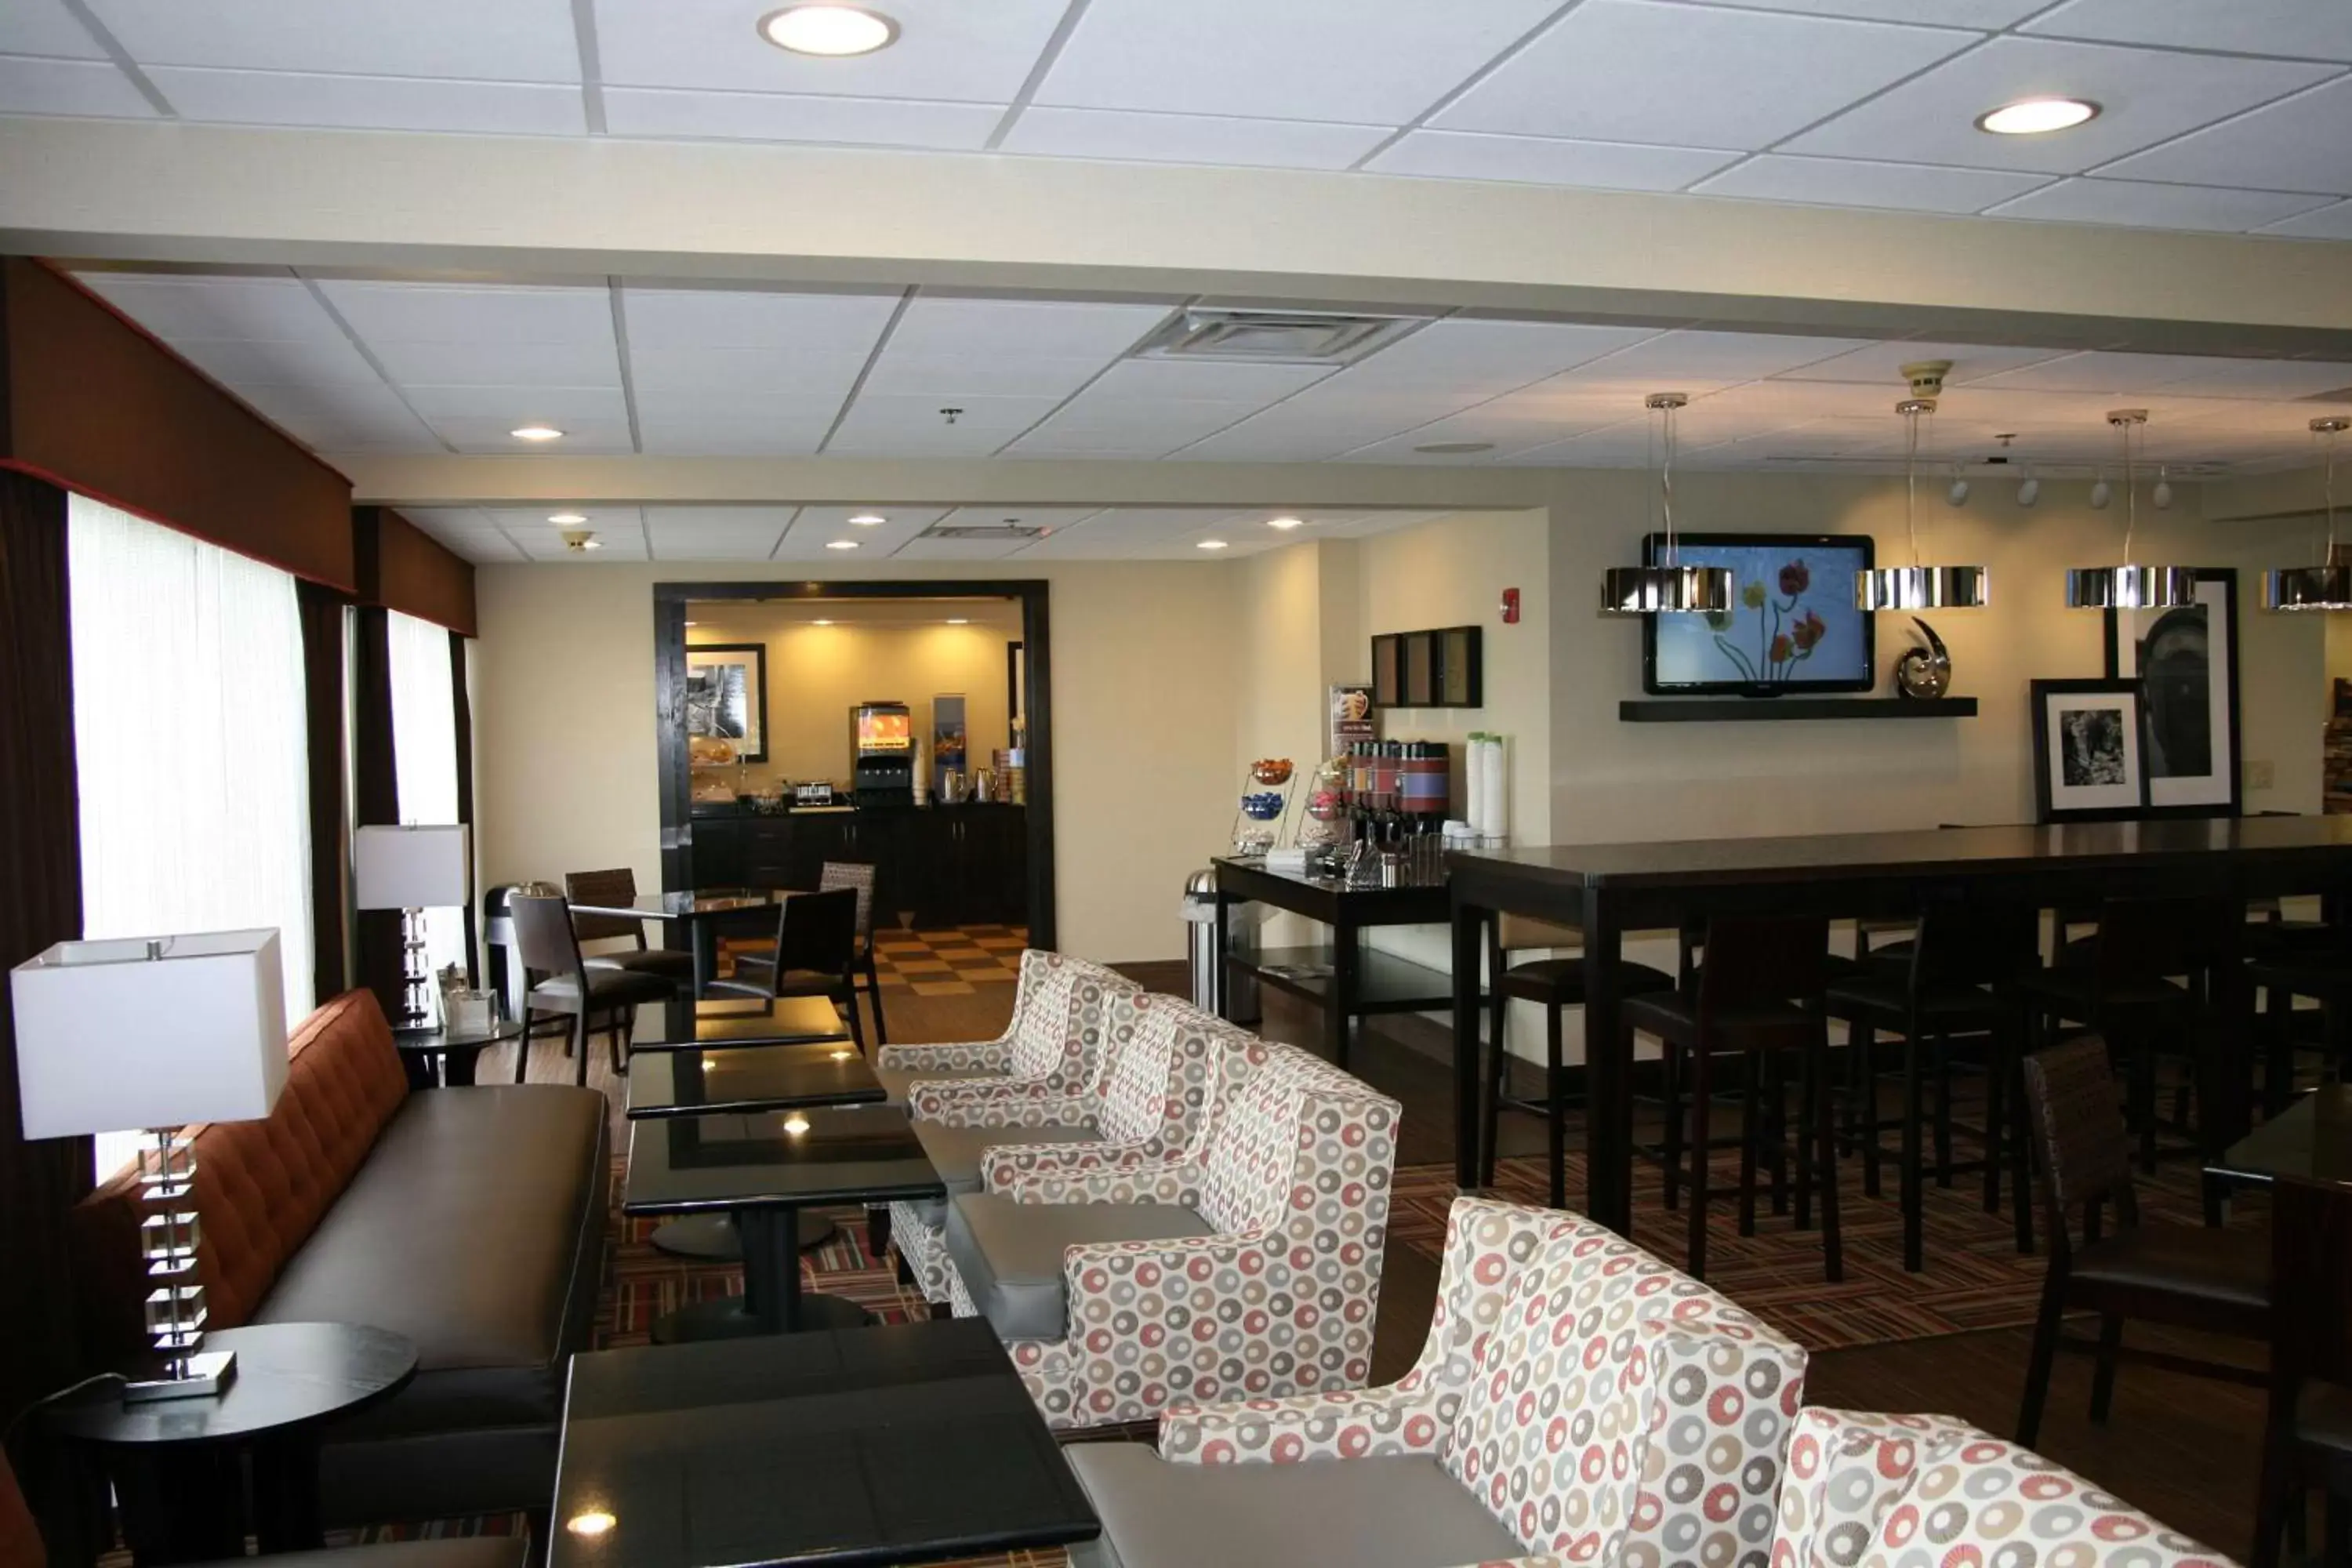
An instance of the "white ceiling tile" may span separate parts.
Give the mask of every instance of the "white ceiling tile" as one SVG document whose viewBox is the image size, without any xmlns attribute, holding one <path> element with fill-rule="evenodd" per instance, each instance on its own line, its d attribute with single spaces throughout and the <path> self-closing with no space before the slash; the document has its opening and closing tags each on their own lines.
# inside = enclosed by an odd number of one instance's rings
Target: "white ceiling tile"
<svg viewBox="0 0 2352 1568">
<path fill-rule="evenodd" d="M 298 385 L 265 383 L 236 384 L 230 390 L 270 418 L 284 423 L 323 423 L 346 431 L 402 437 L 423 437 L 427 445 L 436 445 L 426 427 L 395 392 L 379 382 L 354 384 L 312 383 Z"/>
<path fill-rule="evenodd" d="M 1865 346 L 1860 340 L 1700 331 L 1680 331 L 1661 334 L 1538 384 L 1538 390 L 1642 384 L 1653 391 L 1681 390 L 1699 394 L 1747 380 L 1776 375 Z M 1641 411 L 1637 395 L 1633 412 Z"/>
<path fill-rule="evenodd" d="M 1226 117 L 1195 113 L 1169 113 L 1037 106 L 1024 111 L 1000 146 L 1006 153 L 1116 160 L 1331 170 L 1347 169 L 1391 132 L 1392 126 Z"/>
<path fill-rule="evenodd" d="M 2352 239 L 2352 200 L 2320 207 L 2307 213 L 2265 226 L 2262 232 L 2282 236 L 2324 239 Z"/>
<path fill-rule="evenodd" d="M 1658 328 L 1459 318 L 1432 322 L 1305 393 L 1298 401 L 1330 406 L 1364 394 L 1377 398 L 1401 392 L 1494 395 L 1658 336 Z"/>
<path fill-rule="evenodd" d="M 774 292 L 730 289 L 664 289 L 631 284 L 622 288 L 623 311 L 633 350 L 664 348 L 784 349 L 803 353 L 868 354 L 898 302 L 898 292 Z"/>
<path fill-rule="evenodd" d="M 873 395 L 900 394 L 923 396 L 999 395 L 1065 397 L 1105 368 L 1101 359 L 918 355 L 900 353 L 895 347 L 876 363 L 863 388 Z"/>
<path fill-rule="evenodd" d="M 2348 76 L 2102 168 L 2101 175 L 2237 187 L 2352 195 L 2352 76 Z M 2352 5 L 2343 14 L 2352 19 Z"/>
<path fill-rule="evenodd" d="M 2190 55 L 2010 37 L 1995 39 L 1790 140 L 1780 152 L 2074 174 L 2313 84 L 2334 73 L 2321 65 Z M 1991 109 L 2023 99 L 2054 95 L 2085 99 L 2103 106 L 2099 117 L 2070 131 L 2036 136 L 2000 136 L 1978 131 L 1974 121 Z"/>
<path fill-rule="evenodd" d="M 538 536 L 555 538 L 564 527 L 584 527 L 603 533 L 624 528 L 635 530 L 640 524 L 640 508 L 628 505 L 603 505 L 549 502 L 533 507 L 504 507 L 482 509 L 482 515 L 491 523 L 520 538 Z M 552 513 L 583 515 L 586 522 L 576 524 L 554 524 L 549 521 Z"/>
<path fill-rule="evenodd" d="M 520 398 L 529 396 L 527 388 L 519 395 L 517 415 L 496 419 L 442 417 L 427 421 L 434 430 L 458 451 L 504 454 L 530 453 L 559 456 L 631 453 L 634 447 L 625 421 L 574 421 L 556 424 L 565 436 L 554 443 L 529 443 L 511 437 L 509 431 L 527 423 L 549 422 Z"/>
<path fill-rule="evenodd" d="M 109 62 L 0 55 L 0 113 L 117 118 L 157 118 L 156 110 L 121 71 Z"/>
<path fill-rule="evenodd" d="M 150 66 L 147 74 L 184 119 L 195 121 L 434 132 L 581 135 L 587 131 L 582 92 L 574 85 L 419 79 L 407 77 L 336 75 Z"/>
<path fill-rule="evenodd" d="M 950 405 L 961 410 L 953 424 L 945 419 L 936 400 L 909 396 L 859 396 L 827 445 L 828 453 L 853 455 L 961 456 L 991 454 L 1054 409 L 1057 399 L 1037 397 L 962 397 Z"/>
<path fill-rule="evenodd" d="M 387 282 L 322 279 L 318 286 L 362 339 L 373 346 L 390 342 L 469 344 L 473 345 L 613 343 L 610 291 L 603 288 Z"/>
<path fill-rule="evenodd" d="M 1970 34 L 1773 13 L 1709 9 L 1643 0 L 1588 0 L 1433 119 L 1437 128 L 1712 148 L 1759 149 L 1969 45 Z"/>
<path fill-rule="evenodd" d="M 2071 0 L 2029 23 L 2022 31 L 2058 37 L 2166 47 L 2352 62 L 2352 7 L 2310 0 Z"/>
<path fill-rule="evenodd" d="M 395 382 L 404 384 L 542 386 L 618 386 L 618 360 L 612 343 L 385 342 L 370 339 L 371 349 Z"/>
<path fill-rule="evenodd" d="M 511 386 L 407 384 L 402 387 L 409 404 L 425 418 L 501 419 L 515 405 L 520 392 Z M 531 388 L 527 394 L 534 416 L 566 428 L 583 422 L 626 422 L 628 409 L 618 387 L 558 387 Z"/>
<path fill-rule="evenodd" d="M 2020 173 L 1764 153 L 1696 185 L 1695 194 L 1821 205 L 1970 214 L 2042 184 L 2046 176 Z"/>
<path fill-rule="evenodd" d="M 233 384 L 248 383 L 323 387 L 342 384 L 382 386 L 382 378 L 345 338 L 287 340 L 167 340 L 174 351 L 215 380 Z"/>
<path fill-rule="evenodd" d="M 1418 115 L 1558 7 L 1559 0 L 1480 0 L 1475 5 L 1430 5 L 1420 0 L 1094 0 L 1035 96 L 1040 104 L 1398 125 Z"/>
<path fill-rule="evenodd" d="M 137 273 L 99 270 L 75 273 L 76 279 L 157 335 L 168 339 L 245 339 L 329 341 L 347 344 L 348 341 L 303 282 L 290 276 L 261 277 Z"/>
<path fill-rule="evenodd" d="M 2270 400 L 2299 400 L 2352 386 L 2352 363 L 2304 361 L 2211 360 L 2200 370 L 2163 385 L 2166 393 L 2199 397 L 2221 397 Z"/>
<path fill-rule="evenodd" d="M 867 363 L 864 353 L 803 353 L 768 348 L 746 349 L 642 347 L 631 342 L 631 379 L 641 390 L 700 394 L 706 395 L 743 394 L 842 398 Z"/>
<path fill-rule="evenodd" d="M 533 535 L 517 541 L 534 562 L 557 562 L 585 566 L 629 562 L 645 562 L 649 559 L 641 528 L 632 526 L 597 533 L 598 549 L 582 552 L 572 552 L 560 537 Z"/>
<path fill-rule="evenodd" d="M 946 508 L 926 508 L 819 506 L 801 509 L 777 552 L 778 558 L 809 561 L 848 558 L 865 560 L 888 557 L 946 513 Z M 883 516 L 881 524 L 867 526 L 850 524 L 848 518 L 858 515 Z M 856 552 L 835 552 L 828 546 L 844 540 L 854 542 L 860 547 Z"/>
<path fill-rule="evenodd" d="M 773 6 L 734 0 L 593 0 L 604 79 L 611 86 L 730 89 L 751 92 L 1009 103 L 1016 96 L 1066 10 L 1066 0 L 992 0 L 982 6 L 961 0 L 890 0 L 887 11 L 900 26 L 892 46 L 862 58 L 824 58 L 793 54 L 768 44 L 755 30 L 759 18 Z"/>
<path fill-rule="evenodd" d="M 604 94 L 608 131 L 616 136 L 793 142 L 963 151 L 980 150 L 1003 114 L 1003 105 L 792 94 L 608 87 Z"/>
<path fill-rule="evenodd" d="M 1952 363 L 1946 381 L 1954 386 L 2025 365 L 2062 357 L 2062 352 L 2044 348 L 2000 347 L 1936 342 L 1895 342 L 1868 344 L 1845 353 L 1778 374 L 1778 380 L 1843 382 L 1885 385 L 1890 400 L 1909 394 L 1900 367 L 1916 362 L 1943 360 Z"/>
<path fill-rule="evenodd" d="M 1995 30 L 2009 26 L 2049 4 L 2051 0 L 1733 0 L 1747 8 L 1801 13 L 1872 21 L 1937 25 L 1969 29 Z M 1682 0 L 1682 3 L 1710 5 L 1719 0 Z"/>
<path fill-rule="evenodd" d="M 2165 228 L 2246 232 L 2326 204 L 2322 197 L 2105 179 L 2075 178 L 2064 180 L 1989 210 L 1998 216 Z"/>
<path fill-rule="evenodd" d="M 1970 384 L 1989 390 L 2114 394 L 2145 393 L 2182 379 L 2214 372 L 2221 362 L 2200 356 L 2095 352 L 2070 354 L 1976 379 Z"/>
<path fill-rule="evenodd" d="M 402 0 L 396 5 L 321 5 L 313 0 L 208 0 L 201 5 L 176 0 L 89 0 L 90 8 L 141 65 L 195 65 L 272 70 L 450 78 L 506 81 L 578 82 L 579 58 L 570 7 L 563 0 Z"/>
<path fill-rule="evenodd" d="M 1214 435 L 1173 455 L 1191 460 L 1215 461 L 1318 461 L 1332 458 L 1385 433 L 1386 427 L 1369 427 L 1361 424 L 1274 422 L 1271 416 L 1261 416 Z"/>
<path fill-rule="evenodd" d="M 1166 304 L 1019 300 L 971 299 L 925 294 L 911 300 L 892 335 L 887 353 L 944 357 L 1019 355 L 1095 360 L 1099 365 L 1125 353 L 1169 315 Z"/>
<path fill-rule="evenodd" d="M 104 51 L 60 0 L 11 0 L 8 5 L 0 9 L 0 55 L 25 55 L 63 58 L 104 59 Z"/>
<path fill-rule="evenodd" d="M 770 395 L 722 394 L 704 389 L 650 389 L 641 386 L 636 390 L 639 415 L 684 426 L 704 420 L 753 427 L 766 426 L 799 427 L 814 419 L 821 428 L 840 412 L 842 398 L 831 394 Z"/>
<path fill-rule="evenodd" d="M 640 416 L 639 427 L 643 452 L 648 455 L 679 457 L 735 457 L 810 455 L 815 452 L 830 425 L 830 417 L 798 426 L 702 421 L 675 422 Z"/>
<path fill-rule="evenodd" d="M 1412 132 L 1375 157 L 1366 167 L 1378 174 L 1553 184 L 1595 188 L 1664 191 L 1676 190 L 1736 161 L 1741 154 L 1729 151 L 1423 129 Z"/>
</svg>

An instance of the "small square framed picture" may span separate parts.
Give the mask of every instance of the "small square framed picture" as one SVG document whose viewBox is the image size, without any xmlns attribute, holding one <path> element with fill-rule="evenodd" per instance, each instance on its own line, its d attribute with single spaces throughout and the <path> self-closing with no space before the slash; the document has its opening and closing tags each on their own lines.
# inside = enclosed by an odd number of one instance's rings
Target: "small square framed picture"
<svg viewBox="0 0 2352 1568">
<path fill-rule="evenodd" d="M 2045 679 L 2032 682 L 2038 821 L 2045 823 L 2124 819 L 2144 815 L 2149 804 L 2147 721 L 2141 683 L 2124 679 Z"/>
</svg>

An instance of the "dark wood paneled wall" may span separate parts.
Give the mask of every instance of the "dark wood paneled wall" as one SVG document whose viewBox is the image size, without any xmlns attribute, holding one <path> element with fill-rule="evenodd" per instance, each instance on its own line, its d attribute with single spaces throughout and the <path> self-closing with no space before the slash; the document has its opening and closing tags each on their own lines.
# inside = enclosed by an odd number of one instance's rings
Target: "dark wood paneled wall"
<svg viewBox="0 0 2352 1568">
<path fill-rule="evenodd" d="M 37 261 L 13 257 L 0 261 L 0 357 L 5 357 L 5 395 L 0 398 L 0 462 L 348 593 L 358 587 L 348 481 L 80 287 Z"/>
</svg>

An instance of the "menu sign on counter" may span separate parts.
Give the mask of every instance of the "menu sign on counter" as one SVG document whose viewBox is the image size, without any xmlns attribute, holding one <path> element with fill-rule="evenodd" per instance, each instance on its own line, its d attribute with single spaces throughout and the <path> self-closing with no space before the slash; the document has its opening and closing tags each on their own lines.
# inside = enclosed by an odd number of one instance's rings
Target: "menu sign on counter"
<svg viewBox="0 0 2352 1568">
<path fill-rule="evenodd" d="M 1370 684 L 1335 684 L 1328 688 L 1329 755 L 1345 756 L 1352 743 L 1379 738 Z"/>
</svg>

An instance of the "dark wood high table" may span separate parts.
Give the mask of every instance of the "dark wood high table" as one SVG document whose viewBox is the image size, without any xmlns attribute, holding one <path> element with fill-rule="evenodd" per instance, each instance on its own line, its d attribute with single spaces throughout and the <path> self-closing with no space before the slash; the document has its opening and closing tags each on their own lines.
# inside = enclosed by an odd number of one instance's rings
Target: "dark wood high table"
<svg viewBox="0 0 2352 1568">
<path fill-rule="evenodd" d="M 1458 1183 L 1474 1184 L 1479 1098 L 1478 998 L 1475 986 L 1487 921 L 1497 912 L 1523 913 L 1582 928 L 1588 1110 L 1587 1213 L 1622 1233 L 1631 1229 L 1631 1048 L 1622 1035 L 1614 969 L 1626 931 L 1669 928 L 1721 912 L 1842 917 L 1916 915 L 1924 896 L 1958 888 L 2045 907 L 2116 896 L 2215 895 L 2243 899 L 2332 892 L 2352 885 L 2352 816 L 2234 818 L 1958 828 L 1867 834 L 1513 848 L 1449 854 L 1454 951 Z"/>
<path fill-rule="evenodd" d="M 1452 910 L 1444 877 L 1390 887 L 1351 888 L 1338 879 L 1270 870 L 1257 858 L 1217 858 L 1215 943 L 1229 973 L 1238 969 L 1254 974 L 1258 983 L 1302 997 L 1323 1009 L 1326 1053 L 1336 1064 L 1347 1064 L 1352 1019 L 1373 1015 L 1442 1010 L 1452 1001 L 1455 984 L 1444 972 L 1389 953 L 1363 950 L 1360 931 L 1372 927 L 1445 923 Z M 1237 902 L 1259 902 L 1305 916 L 1331 928 L 1328 947 L 1233 949 L 1229 909 Z M 1229 1014 L 1230 984 L 1220 986 L 1221 1011 Z M 1475 963 L 1468 973 L 1475 992 L 1479 972 Z"/>
<path fill-rule="evenodd" d="M 2267 1185 L 2281 1176 L 2302 1181 L 2352 1185 L 2352 1084 L 2332 1083 L 2319 1086 L 2229 1148 L 2222 1156 L 2207 1166 L 2208 1177 L 2231 1184 Z"/>
<path fill-rule="evenodd" d="M 627 902 L 568 900 L 571 912 L 629 920 L 659 921 L 672 926 L 684 925 L 696 963 L 695 993 L 699 996 L 716 973 L 717 938 L 724 930 L 759 926 L 763 920 L 771 930 L 782 904 L 793 894 L 792 889 L 756 888 L 711 888 L 643 894 Z"/>
</svg>

